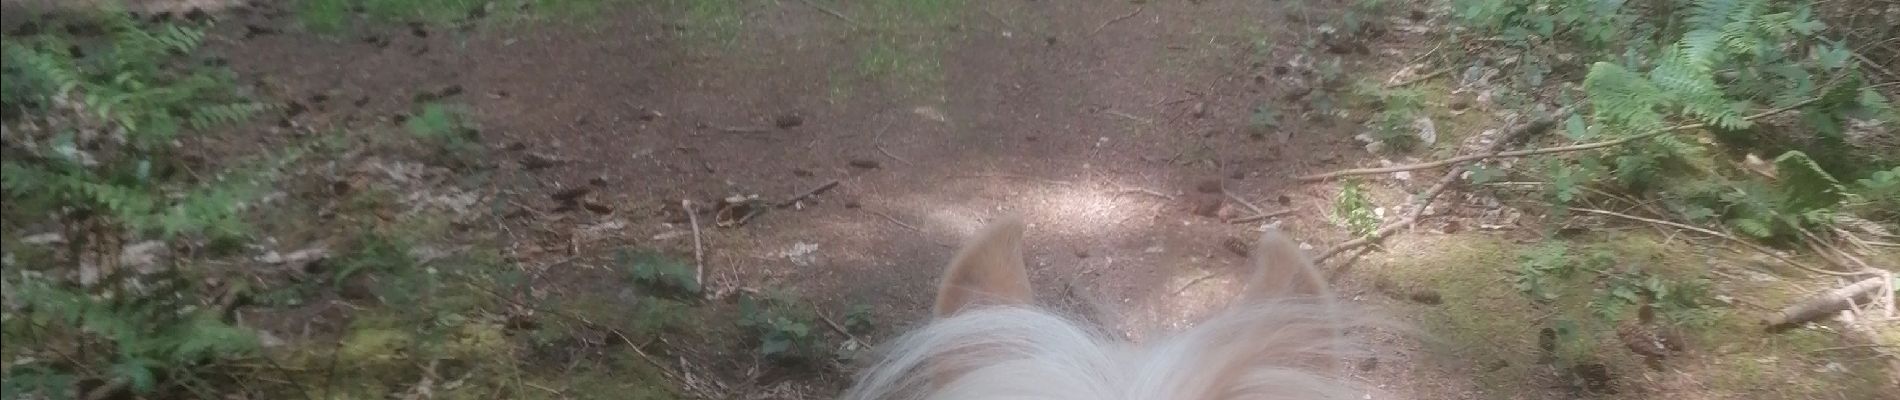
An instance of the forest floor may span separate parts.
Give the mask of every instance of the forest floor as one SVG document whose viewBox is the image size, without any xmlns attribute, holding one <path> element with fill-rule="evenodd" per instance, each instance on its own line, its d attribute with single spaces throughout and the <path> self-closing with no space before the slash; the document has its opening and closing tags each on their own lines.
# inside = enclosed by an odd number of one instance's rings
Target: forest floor
<svg viewBox="0 0 1900 400">
<path fill-rule="evenodd" d="M 1393 2 L 1375 35 L 1334 35 L 1344 6 L 1314 2 L 1225 0 L 1128 2 L 923 0 L 678 1 L 573 3 L 571 9 L 549 12 L 436 11 L 389 19 L 352 14 L 332 19 L 310 3 L 256 2 L 220 11 L 210 47 L 258 94 L 294 110 L 243 137 L 202 148 L 208 155 L 252 153 L 319 139 L 338 151 L 284 183 L 284 214 L 321 216 L 320 223 L 262 222 L 273 238 L 259 252 L 324 248 L 336 260 L 364 250 L 363 231 L 400 238 L 416 269 L 450 269 L 475 252 L 494 259 L 493 290 L 430 301 L 479 303 L 431 318 L 446 327 L 482 319 L 506 338 L 502 356 L 400 360 L 389 374 L 373 367 L 412 341 L 394 300 L 413 273 L 359 274 L 244 310 L 243 322 L 268 334 L 290 370 L 280 379 L 318 397 L 423 393 L 516 398 L 828 398 L 848 384 L 854 353 L 926 320 L 939 272 L 963 237 L 999 215 L 1022 215 L 1030 224 L 1026 251 L 1039 299 L 1140 338 L 1184 326 L 1234 295 L 1245 256 L 1233 250 L 1273 224 L 1318 250 L 1350 238 L 1333 216 L 1339 182 L 1299 183 L 1294 177 L 1344 168 L 1439 158 L 1487 129 L 1507 129 L 1525 118 L 1489 104 L 1458 79 L 1442 76 L 1417 82 L 1437 123 L 1437 144 L 1408 153 L 1370 153 L 1354 137 L 1373 108 L 1346 95 L 1320 100 L 1330 74 L 1377 83 L 1423 75 L 1413 65 L 1441 50 L 1442 10 Z M 1368 310 L 1417 328 L 1415 332 L 1351 332 L 1377 349 L 1353 364 L 1371 399 L 1554 399 L 1582 397 L 1711 399 L 1898 398 L 1880 361 L 1865 359 L 1826 324 L 1767 334 L 1752 324 L 1761 316 L 1835 281 L 1784 273 L 1763 257 L 1727 249 L 1714 240 L 1611 220 L 1556 221 L 1496 200 L 1505 187 L 1460 190 L 1442 197 L 1432 218 L 1336 273 L 1337 292 Z M 1554 362 L 1539 350 L 1539 331 L 1569 314 L 1590 321 L 1589 310 L 1532 304 L 1511 281 L 1523 256 L 1557 235 L 1626 262 L 1665 265 L 1714 282 L 1721 322 L 1693 335 L 1691 349 L 1652 370 L 1608 336 L 1587 345 L 1606 375 Z M 463 115 L 476 150 L 448 155 L 403 141 L 401 131 L 435 106 Z M 1441 173 L 1370 177 L 1374 203 L 1394 209 Z M 697 277 L 685 297 L 656 294 L 639 268 L 686 268 Z M 446 329 L 450 342 L 485 339 L 479 328 Z M 1282 209 L 1289 212 L 1245 224 L 1228 221 Z M 789 337 L 793 350 L 767 349 L 774 335 Z M 751 298 L 767 298 L 775 311 L 754 310 Z M 650 251 L 666 261 L 637 261 Z"/>
</svg>

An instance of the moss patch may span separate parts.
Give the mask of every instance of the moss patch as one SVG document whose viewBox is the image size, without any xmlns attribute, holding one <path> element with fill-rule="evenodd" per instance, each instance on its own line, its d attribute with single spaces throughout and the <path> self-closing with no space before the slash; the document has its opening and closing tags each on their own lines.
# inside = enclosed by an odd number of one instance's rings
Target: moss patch
<svg viewBox="0 0 1900 400">
<path fill-rule="evenodd" d="M 1710 268 L 1743 264 L 1726 253 L 1631 230 L 1523 245 L 1494 236 L 1473 234 L 1408 238 L 1385 256 L 1367 260 L 1364 272 L 1401 284 L 1435 288 L 1445 301 L 1439 306 L 1403 305 L 1405 315 L 1428 336 L 1427 350 L 1437 359 L 1461 362 L 1489 392 L 1503 396 L 1575 384 L 1565 371 L 1572 365 L 1601 363 L 1611 371 L 1618 394 L 1604 395 L 1613 398 L 1646 398 L 1691 389 L 1723 398 L 1876 398 L 1885 383 L 1877 364 L 1814 351 L 1843 345 L 1836 330 L 1818 325 L 1770 335 L 1756 325 L 1763 307 L 1780 307 L 1827 283 L 1788 279 L 1730 279 L 1710 273 Z M 1548 301 L 1535 301 L 1515 284 L 1522 264 L 1551 245 L 1567 248 L 1562 257 L 1573 261 L 1600 259 L 1581 268 L 1617 273 L 1633 271 L 1670 283 L 1709 279 L 1713 287 L 1702 298 L 1706 321 L 1675 323 L 1685 331 L 1690 350 L 1663 361 L 1664 371 L 1652 371 L 1616 337 L 1617 322 L 1634 320 L 1634 307 L 1606 314 L 1601 306 L 1617 275 L 1577 271 L 1566 276 L 1552 276 L 1541 283 L 1552 295 Z M 1560 333 L 1554 353 L 1540 351 L 1540 331 L 1548 327 Z M 1718 295 L 1739 300 L 1732 306 L 1713 299 Z"/>
</svg>

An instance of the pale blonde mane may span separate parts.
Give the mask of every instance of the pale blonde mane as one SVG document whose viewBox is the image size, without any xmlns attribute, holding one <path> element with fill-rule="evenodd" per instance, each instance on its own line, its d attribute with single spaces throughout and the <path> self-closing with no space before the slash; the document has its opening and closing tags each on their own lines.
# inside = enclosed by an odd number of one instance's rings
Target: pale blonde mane
<svg viewBox="0 0 1900 400">
<path fill-rule="evenodd" d="M 978 235 L 951 263 L 939 292 L 934 321 L 883 346 L 880 359 L 865 370 L 843 400 L 927 399 L 932 400 L 1020 399 L 1159 400 L 1288 399 L 1358 399 L 1364 392 L 1345 379 L 1339 361 L 1357 352 L 1342 332 L 1365 321 L 1334 302 L 1311 264 L 1292 243 L 1273 231 L 1264 235 L 1253 251 L 1254 272 L 1240 301 L 1195 326 L 1145 343 L 1130 343 L 1115 334 L 1031 303 L 1020 259 L 1021 224 L 1010 219 Z"/>
</svg>

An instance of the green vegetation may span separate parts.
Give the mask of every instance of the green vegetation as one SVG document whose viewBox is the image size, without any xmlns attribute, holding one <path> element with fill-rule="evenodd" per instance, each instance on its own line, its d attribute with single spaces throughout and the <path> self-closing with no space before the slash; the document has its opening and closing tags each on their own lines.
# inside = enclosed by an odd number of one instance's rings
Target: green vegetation
<svg viewBox="0 0 1900 400">
<path fill-rule="evenodd" d="M 4 314 L 8 360 L 25 360 L 7 367 L 3 388 L 7 398 L 26 396 L 76 397 L 83 381 L 106 382 L 82 387 L 148 394 L 171 389 L 201 394 L 211 390 L 196 366 L 254 353 L 258 342 L 251 332 L 226 323 L 229 302 L 212 297 L 219 292 L 234 296 L 243 288 L 207 286 L 195 264 L 151 259 L 180 242 L 211 251 L 230 251 L 248 240 L 250 228 L 239 216 L 258 188 L 291 153 L 262 161 L 207 165 L 190 163 L 177 156 L 183 144 L 202 142 L 224 125 L 240 122 L 266 108 L 236 95 L 229 74 L 188 56 L 203 42 L 202 27 L 182 24 L 143 24 L 122 13 L 104 11 L 70 23 L 92 25 L 104 33 L 89 37 L 46 35 L 5 37 L 0 104 L 8 124 L 27 128 L 8 129 L 3 157 L 5 218 L 10 233 L 27 226 L 58 227 L 65 249 L 41 252 L 11 252 L 2 276 L 10 300 L 20 303 Z M 18 358 L 33 348 L 65 350 L 35 358 Z M 7 248 L 14 249 L 22 238 L 9 234 Z"/>
<path fill-rule="evenodd" d="M 466 26 L 485 20 L 512 21 L 532 18 L 553 17 L 581 22 L 585 22 L 615 8 L 628 6 L 636 3 L 623 0 L 339 0 L 297 0 L 294 7 L 297 19 L 304 28 L 314 32 L 329 34 L 341 33 L 349 28 L 366 24 L 389 25 L 412 23 L 428 26 Z M 738 2 L 731 0 L 693 0 L 697 3 L 731 4 Z"/>
<path fill-rule="evenodd" d="M 1369 236 L 1377 230 L 1382 222 L 1382 218 L 1376 211 L 1377 205 L 1371 200 L 1370 195 L 1361 183 L 1356 180 L 1349 180 L 1341 184 L 1341 191 L 1334 201 L 1332 217 L 1335 223 L 1345 227 L 1355 237 L 1362 237 Z"/>
<path fill-rule="evenodd" d="M 778 291 L 760 296 L 746 296 L 740 298 L 740 309 L 737 324 L 755 338 L 758 343 L 757 351 L 759 355 L 771 360 L 784 363 L 810 362 L 823 355 L 817 330 L 815 312 L 791 292 Z"/>
<path fill-rule="evenodd" d="M 1544 217 L 1542 242 L 1525 246 L 1460 235 L 1431 248 L 1450 254 L 1386 262 L 1384 274 L 1393 280 L 1423 284 L 1444 292 L 1449 310 L 1429 310 L 1426 331 L 1442 334 L 1459 358 L 1478 357 L 1487 386 L 1510 389 L 1556 372 L 1558 385 L 1598 395 L 1624 384 L 1603 384 L 1650 368 L 1617 335 L 1634 326 L 1685 333 L 1698 367 L 1669 362 L 1668 366 L 1715 382 L 1707 391 L 1756 398 L 1766 382 L 1783 382 L 1771 398 L 1867 394 L 1885 384 L 1877 366 L 1838 373 L 1835 359 L 1804 352 L 1841 345 L 1832 325 L 1803 326 L 1786 333 L 1762 333 L 1753 313 L 1778 309 L 1837 283 L 1790 276 L 1744 279 L 1715 269 L 1715 264 L 1739 265 L 1680 243 L 1619 230 L 1615 239 L 1591 233 L 1607 221 L 1582 218 L 1577 209 L 1608 210 L 1730 234 L 1781 251 L 1818 254 L 1826 269 L 1855 270 L 1866 260 L 1892 259 L 1892 250 L 1853 245 L 1900 229 L 1894 190 L 1900 166 L 1893 126 L 1900 126 L 1893 84 L 1875 64 L 1878 34 L 1819 1 L 1699 0 L 1624 3 L 1574 0 L 1450 0 L 1452 22 L 1464 28 L 1444 34 L 1445 50 L 1421 56 L 1422 64 L 1397 67 L 1447 71 L 1458 91 L 1482 93 L 1487 107 L 1533 118 L 1556 111 L 1558 135 L 1535 137 L 1514 148 L 1548 148 L 1586 143 L 1609 144 L 1503 162 L 1462 166 L 1476 185 L 1510 180 L 1510 185 L 1475 187 L 1500 202 Z M 1369 136 L 1401 151 L 1413 118 L 1435 115 L 1437 89 L 1428 82 L 1410 85 L 1357 84 L 1348 106 L 1366 106 Z M 1375 7 L 1352 7 L 1333 20 L 1334 36 L 1320 35 L 1305 50 L 1364 39 L 1388 18 Z M 1347 222 L 1352 210 L 1371 208 L 1360 182 L 1345 182 L 1334 204 L 1334 219 Z M 1433 159 L 1471 151 L 1441 137 Z M 1440 133 L 1470 128 L 1470 121 L 1456 121 Z M 1525 340 L 1522 346 L 1495 346 L 1499 338 Z M 1368 224 L 1341 223 L 1358 236 Z M 1653 310 L 1654 322 L 1641 322 L 1639 310 Z M 1471 277 L 1499 274 L 1497 285 Z M 1792 361 L 1796 368 L 1760 360 Z"/>
</svg>

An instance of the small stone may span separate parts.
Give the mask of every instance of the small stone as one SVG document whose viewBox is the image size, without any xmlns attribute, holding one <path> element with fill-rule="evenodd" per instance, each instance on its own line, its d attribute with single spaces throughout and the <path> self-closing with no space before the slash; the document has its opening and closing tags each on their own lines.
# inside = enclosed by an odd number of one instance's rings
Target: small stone
<svg viewBox="0 0 1900 400">
<path fill-rule="evenodd" d="M 571 202 L 592 192 L 592 187 L 586 186 L 578 186 L 571 188 L 563 189 L 550 194 L 551 198 L 557 201 L 567 202 Z"/>
<path fill-rule="evenodd" d="M 774 120 L 774 125 L 781 129 L 788 129 L 800 126 L 805 122 L 804 118 L 800 115 L 787 113 L 777 116 Z"/>
<path fill-rule="evenodd" d="M 1379 359 L 1376 357 L 1368 357 L 1363 359 L 1356 364 L 1357 370 L 1364 372 L 1368 372 L 1377 368 L 1379 364 Z"/>
<path fill-rule="evenodd" d="M 1411 300 L 1418 303 L 1430 305 L 1437 305 L 1442 304 L 1443 300 L 1439 292 L 1428 288 L 1420 288 L 1412 291 L 1408 297 Z"/>
<path fill-rule="evenodd" d="M 1218 179 L 1204 179 L 1196 183 L 1196 191 L 1203 193 L 1217 193 L 1221 192 L 1224 186 L 1222 181 Z"/>
</svg>

